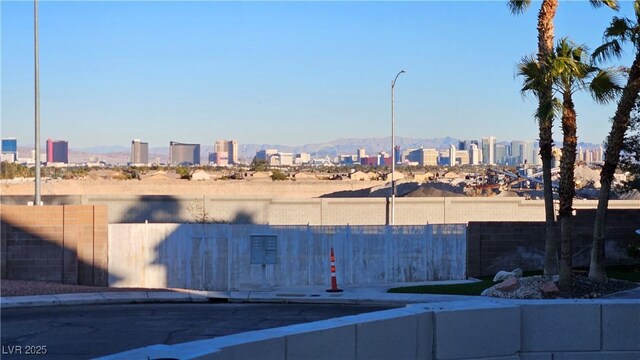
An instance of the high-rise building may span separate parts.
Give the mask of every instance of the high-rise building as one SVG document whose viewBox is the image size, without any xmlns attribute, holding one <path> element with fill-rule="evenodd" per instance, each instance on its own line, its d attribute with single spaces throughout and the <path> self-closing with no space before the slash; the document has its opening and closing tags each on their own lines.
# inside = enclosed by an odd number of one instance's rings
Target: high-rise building
<svg viewBox="0 0 640 360">
<path fill-rule="evenodd" d="M 48 139 L 46 143 L 47 151 L 47 163 L 68 163 L 68 142 L 63 140 L 56 140 Z"/>
<path fill-rule="evenodd" d="M 229 156 L 227 152 L 217 152 L 210 154 L 209 160 L 210 164 L 213 164 L 217 166 L 227 166 L 229 163 Z"/>
<path fill-rule="evenodd" d="M 237 141 L 233 140 L 229 140 L 231 141 L 228 141 L 228 153 L 229 163 L 232 164 L 238 164 L 239 155 L 238 152 L 238 145 Z"/>
<path fill-rule="evenodd" d="M 298 153 L 300 154 L 296 154 L 294 158 L 294 164 L 306 164 L 310 162 L 311 162 L 311 155 L 308 153 Z"/>
<path fill-rule="evenodd" d="M 472 165 L 476 165 L 480 164 L 481 157 L 480 154 L 480 150 L 477 145 L 478 144 L 471 144 L 470 143 L 468 153 L 469 151 L 469 163 Z"/>
<path fill-rule="evenodd" d="M 17 159 L 17 138 L 3 138 L 2 141 L 1 153 L 1 157 L 2 161 L 15 162 Z"/>
<path fill-rule="evenodd" d="M 456 154 L 457 150 L 456 146 L 452 144 L 449 149 L 449 166 L 455 166 L 456 164 Z"/>
<path fill-rule="evenodd" d="M 513 140 L 511 143 L 511 161 L 509 161 L 515 165 L 522 164 L 523 164 L 525 159 L 526 159 L 525 152 L 525 141 Z"/>
<path fill-rule="evenodd" d="M 149 163 L 148 158 L 148 142 L 142 142 L 138 139 L 133 139 L 131 145 L 131 154 L 130 163 L 133 165 L 145 165 Z"/>
<path fill-rule="evenodd" d="M 270 166 L 289 166 L 293 165 L 293 154 L 291 153 L 278 153 L 270 156 L 268 161 Z"/>
<path fill-rule="evenodd" d="M 256 152 L 254 159 L 257 160 L 269 162 L 269 158 L 273 155 L 277 154 L 279 150 L 273 149 L 264 149 Z"/>
<path fill-rule="evenodd" d="M 357 161 L 360 162 L 361 162 L 361 159 L 366 157 L 366 153 L 365 148 L 358 148 L 357 151 Z"/>
<path fill-rule="evenodd" d="M 233 140 L 217 140 L 214 145 L 214 153 L 227 153 L 228 164 L 238 164 L 238 145 L 237 141 Z"/>
<path fill-rule="evenodd" d="M 482 160 L 483 164 L 492 165 L 496 165 L 496 138 L 492 136 L 482 138 L 482 152 L 483 156 Z"/>
<path fill-rule="evenodd" d="M 409 162 L 417 162 L 421 166 L 437 166 L 438 155 L 438 151 L 435 149 L 425 149 L 421 148 L 410 152 L 409 155 Z"/>
<path fill-rule="evenodd" d="M 396 145 L 394 149 L 394 157 L 396 164 L 402 162 L 402 154 L 400 146 Z"/>
<path fill-rule="evenodd" d="M 200 164 L 200 144 L 189 144 L 172 141 L 170 141 L 170 165 L 189 165 Z"/>
<path fill-rule="evenodd" d="M 509 154 L 509 147 L 506 146 L 502 144 L 496 144 L 495 149 L 495 163 L 503 165 L 503 164 L 507 163 L 507 159 Z"/>
</svg>

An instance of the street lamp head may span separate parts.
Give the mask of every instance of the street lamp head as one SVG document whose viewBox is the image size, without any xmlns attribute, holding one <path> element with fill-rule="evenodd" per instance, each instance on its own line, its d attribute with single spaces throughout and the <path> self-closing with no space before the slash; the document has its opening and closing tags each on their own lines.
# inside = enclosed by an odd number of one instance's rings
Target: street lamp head
<svg viewBox="0 0 640 360">
<path fill-rule="evenodd" d="M 405 70 L 401 70 L 396 76 L 392 82 L 392 89 L 395 85 L 395 83 L 397 79 L 400 75 L 400 74 L 405 73 Z"/>
</svg>

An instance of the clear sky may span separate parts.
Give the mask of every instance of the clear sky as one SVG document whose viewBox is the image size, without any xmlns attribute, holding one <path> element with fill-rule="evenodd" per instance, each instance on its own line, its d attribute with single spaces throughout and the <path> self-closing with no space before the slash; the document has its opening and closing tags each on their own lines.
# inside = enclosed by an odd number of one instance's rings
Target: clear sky
<svg viewBox="0 0 640 360">
<path fill-rule="evenodd" d="M 51 138 L 68 140 L 71 148 L 110 145 L 128 146 L 135 137 L 149 142 L 151 147 L 167 146 L 170 140 L 211 145 L 217 139 L 235 139 L 240 143 L 297 145 L 326 142 L 339 138 L 385 137 L 390 135 L 390 83 L 399 70 L 407 70 L 396 82 L 396 136 L 427 138 L 450 136 L 462 139 L 477 139 L 491 134 L 499 140 L 537 139 L 537 126 L 532 116 L 536 106 L 536 98 L 520 96 L 521 80 L 515 77 L 517 61 L 536 50 L 536 17 L 540 2 L 534 2 L 527 13 L 513 17 L 503 1 L 345 2 L 93 2 L 39 2 L 42 139 Z M 17 137 L 20 145 L 33 144 L 33 3 L 29 1 L 1 1 L 1 85 L 2 137 Z M 592 48 L 600 44 L 602 32 L 616 12 L 607 8 L 593 9 L 587 1 L 561 1 L 556 21 L 556 37 L 567 36 Z M 615 105 L 595 105 L 588 95 L 576 97 L 579 141 L 601 143 L 607 135 Z M 632 17 L 631 1 L 622 1 L 620 15 Z M 619 64 L 630 66 L 632 49 L 628 48 L 627 54 Z M 562 139 L 558 129 L 553 138 Z"/>
</svg>

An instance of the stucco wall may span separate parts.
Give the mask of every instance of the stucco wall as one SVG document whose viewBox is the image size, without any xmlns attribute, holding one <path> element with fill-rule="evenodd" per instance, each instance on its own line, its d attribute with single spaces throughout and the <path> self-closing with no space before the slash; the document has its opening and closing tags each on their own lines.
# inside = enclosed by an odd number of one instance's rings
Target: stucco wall
<svg viewBox="0 0 640 360">
<path fill-rule="evenodd" d="M 205 224 L 110 224 L 109 229 L 109 269 L 111 286 L 147 287 L 171 287 L 225 291 L 256 289 L 286 286 L 330 284 L 330 248 L 335 248 L 338 284 L 356 285 L 458 279 L 466 279 L 466 225 L 399 226 L 394 228 L 383 226 L 284 226 Z M 252 246 L 251 238 L 256 235 L 276 235 L 276 263 L 263 265 L 251 261 Z"/>
</svg>

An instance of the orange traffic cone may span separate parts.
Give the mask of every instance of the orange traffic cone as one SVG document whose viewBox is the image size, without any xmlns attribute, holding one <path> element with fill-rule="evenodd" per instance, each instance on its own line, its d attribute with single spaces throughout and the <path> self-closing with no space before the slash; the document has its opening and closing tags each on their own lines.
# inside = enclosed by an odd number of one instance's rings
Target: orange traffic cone
<svg viewBox="0 0 640 360">
<path fill-rule="evenodd" d="M 335 260 L 334 249 L 335 248 L 331 247 L 330 262 L 331 260 L 331 289 L 325 290 L 328 292 L 342 292 L 343 290 L 338 288 L 337 284 Z"/>
</svg>

